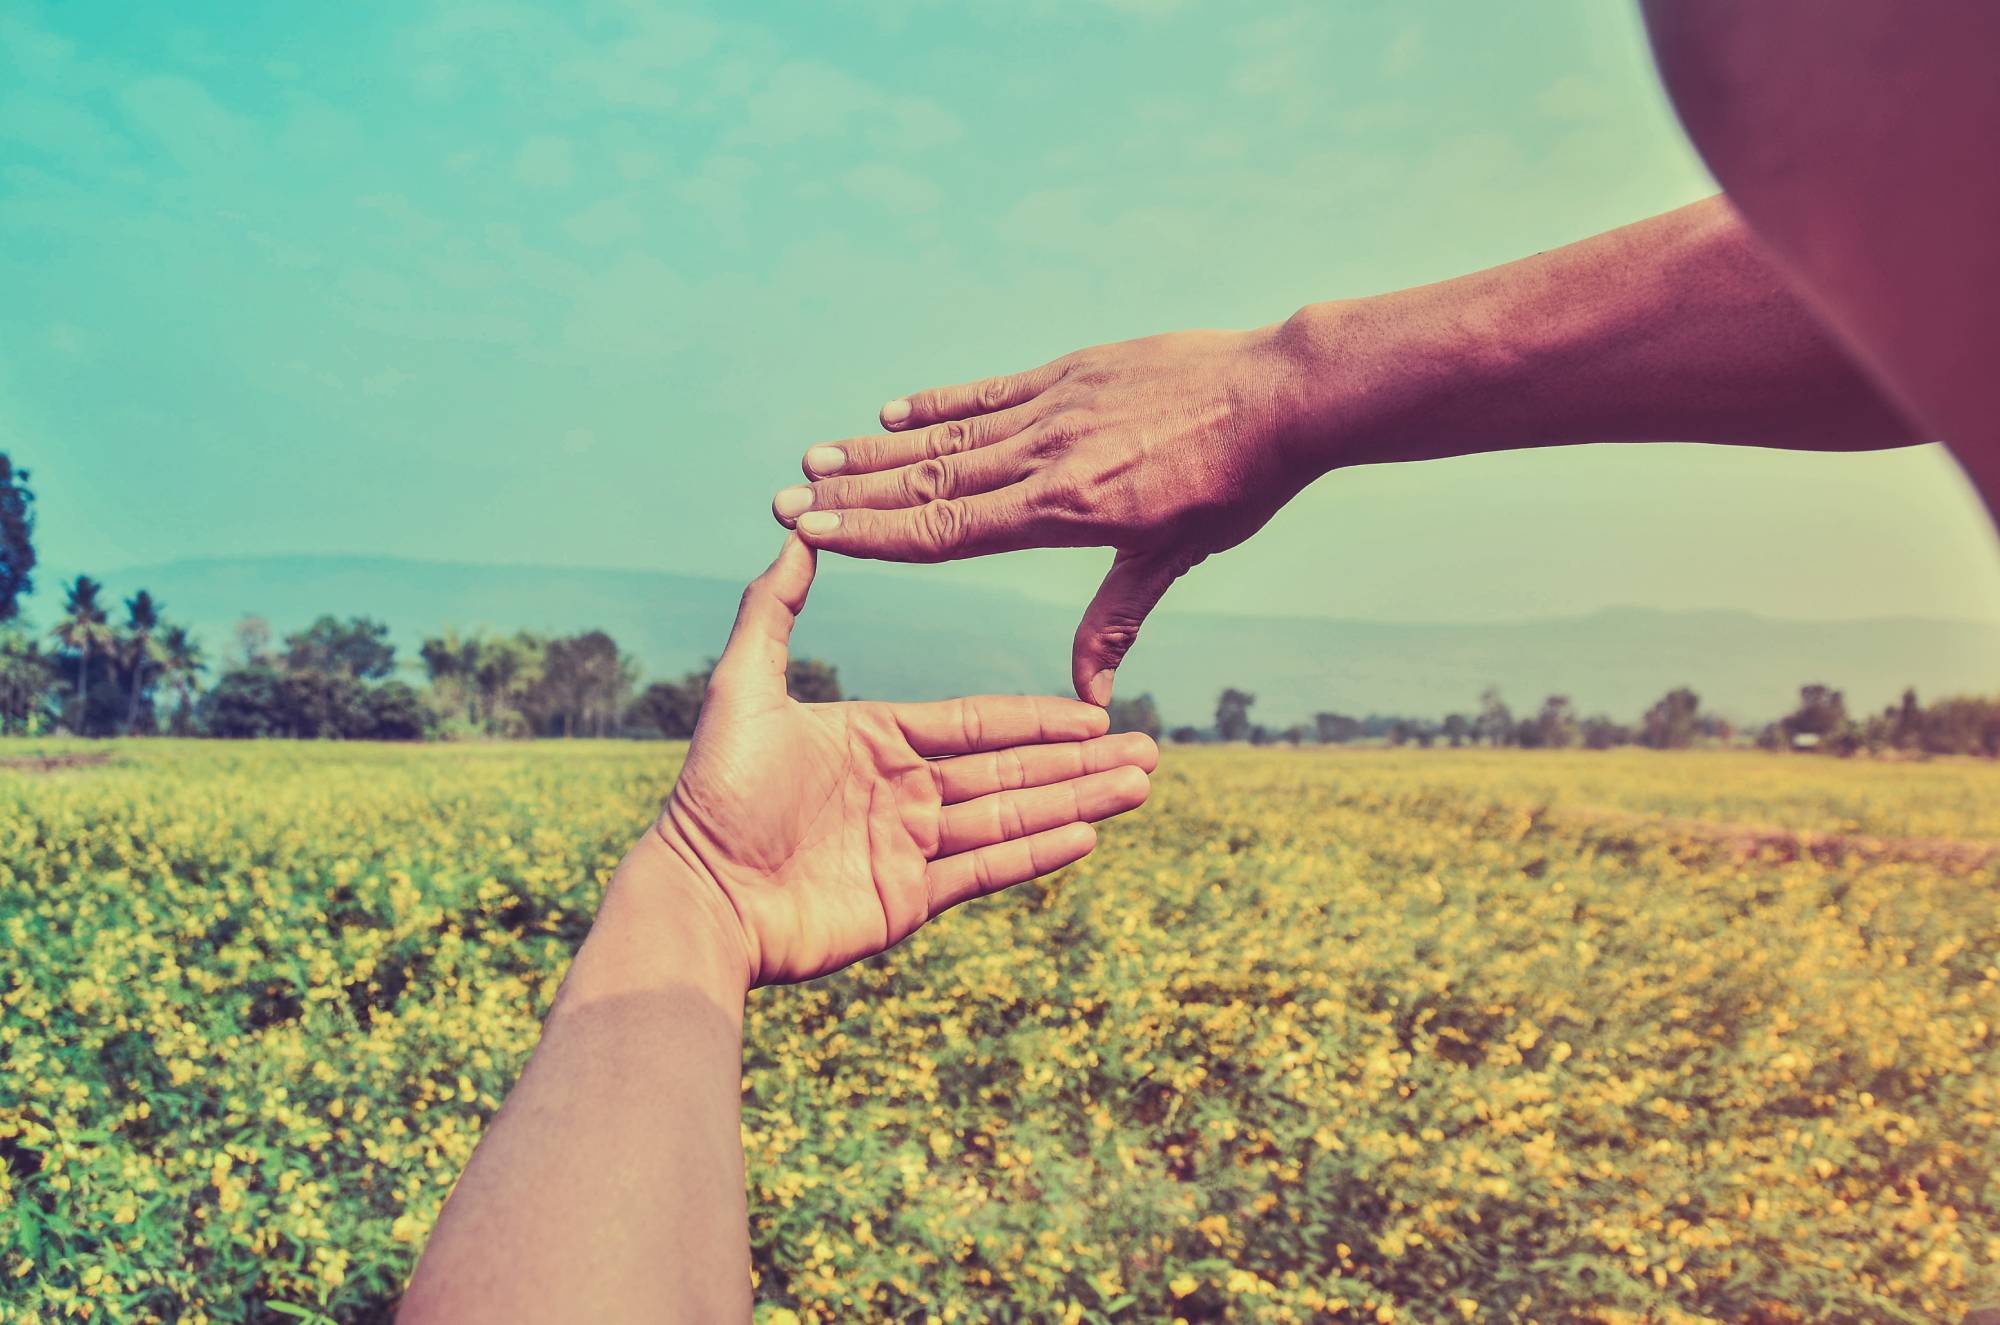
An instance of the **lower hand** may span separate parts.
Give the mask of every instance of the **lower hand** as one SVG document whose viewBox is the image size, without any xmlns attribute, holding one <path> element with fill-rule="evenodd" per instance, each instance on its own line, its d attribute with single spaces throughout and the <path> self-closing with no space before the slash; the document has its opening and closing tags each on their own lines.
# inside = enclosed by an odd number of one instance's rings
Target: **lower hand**
<svg viewBox="0 0 2000 1325">
<path fill-rule="evenodd" d="M 934 703 L 799 703 L 788 697 L 785 679 L 790 631 L 813 578 L 814 553 L 795 536 L 747 591 L 727 647 L 715 670 L 685 765 L 655 830 L 686 868 L 676 872 L 703 890 L 725 933 L 740 933 L 746 987 L 812 979 L 890 947 L 950 907 L 1079 861 L 1096 845 L 1092 822 L 1135 808 L 1146 798 L 1158 750 L 1144 734 L 1108 735 L 1102 709 L 1057 698 L 981 697 Z"/>
<path fill-rule="evenodd" d="M 1285 328 L 1251 332 L 1185 332 L 1082 350 L 1027 372 L 919 393 L 883 408 L 887 434 L 813 446 L 803 464 L 810 483 L 778 493 L 773 512 L 816 548 L 890 560 L 932 562 L 1032 547 L 1108 545 L 1116 549 L 1113 565 L 1078 628 L 1072 648 L 1076 693 L 1099 706 L 1109 702 L 1115 671 L 1150 611 L 1173 581 L 1208 555 L 1244 541 L 1324 469 L 1299 442 L 1301 373 Z"/>
</svg>

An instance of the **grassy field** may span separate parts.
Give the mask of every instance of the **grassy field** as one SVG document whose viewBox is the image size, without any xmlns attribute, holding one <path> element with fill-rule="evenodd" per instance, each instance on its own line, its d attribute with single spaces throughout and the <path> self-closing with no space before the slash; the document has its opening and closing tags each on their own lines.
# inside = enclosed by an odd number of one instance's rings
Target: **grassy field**
<svg viewBox="0 0 2000 1325">
<path fill-rule="evenodd" d="M 1084 866 L 950 915 L 886 957 L 814 985 L 752 995 L 744 1097 L 760 1321 L 1954 1321 L 1992 1282 L 2000 1250 L 2000 869 L 2000 768 L 1957 762 L 1894 765 L 1741 754 L 1168 750 L 1152 805 L 1110 829 Z M 670 783 L 679 751 L 659 744 L 409 748 L 151 743 L 87 747 L 106 762 L 49 761 L 79 747 L 0 743 L 0 923 L 13 956 L 0 987 L 0 1321 L 383 1320 L 441 1201 L 521 1063 L 607 871 Z"/>
</svg>

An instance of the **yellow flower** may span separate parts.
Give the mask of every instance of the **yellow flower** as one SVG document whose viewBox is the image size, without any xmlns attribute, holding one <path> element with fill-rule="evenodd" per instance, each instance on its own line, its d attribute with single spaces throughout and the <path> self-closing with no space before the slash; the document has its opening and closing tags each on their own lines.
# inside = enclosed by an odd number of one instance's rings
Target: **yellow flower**
<svg viewBox="0 0 2000 1325">
<path fill-rule="evenodd" d="M 1182 1275 L 1176 1277 L 1169 1281 L 1169 1288 L 1176 1299 L 1184 1298 L 1195 1292 L 1201 1286 L 1201 1281 L 1191 1276 Z"/>
</svg>

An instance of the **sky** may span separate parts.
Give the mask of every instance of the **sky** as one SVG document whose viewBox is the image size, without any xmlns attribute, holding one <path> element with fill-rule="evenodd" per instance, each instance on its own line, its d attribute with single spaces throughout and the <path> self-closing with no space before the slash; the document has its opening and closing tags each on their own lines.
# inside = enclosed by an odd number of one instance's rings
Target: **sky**
<svg viewBox="0 0 2000 1325">
<path fill-rule="evenodd" d="M 35 474 L 47 617 L 57 575 L 118 569 L 198 556 L 340 553 L 750 575 L 776 547 L 767 505 L 812 442 L 868 431 L 880 402 L 916 388 L 1030 366 L 1082 345 L 1182 327 L 1265 325 L 1310 302 L 1437 280 L 1580 238 L 1712 193 L 1652 75 L 1637 17 L 1620 3 L 1227 5 L 1211 0 L 906 0 L 743 6 L 468 1 L 322 6 L 10 4 L 0 14 L 0 445 Z M 1948 456 L 1936 447 L 1845 458 L 1671 445 L 1578 448 L 1336 472 L 1306 492 L 1251 544 L 1208 562 L 1173 592 L 1169 607 L 1410 620 L 1489 620 L 1635 606 L 1745 609 L 1792 617 L 1928 616 L 2000 621 L 2000 545 Z M 1082 604 L 1109 554 L 1089 550 L 1025 554 L 923 571 Z"/>
</svg>

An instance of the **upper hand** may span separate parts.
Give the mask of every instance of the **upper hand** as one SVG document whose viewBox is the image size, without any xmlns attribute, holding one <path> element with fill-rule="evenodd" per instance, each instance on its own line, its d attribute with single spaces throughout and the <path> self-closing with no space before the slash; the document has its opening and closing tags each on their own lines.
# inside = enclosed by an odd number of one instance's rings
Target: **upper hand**
<svg viewBox="0 0 2000 1325">
<path fill-rule="evenodd" d="M 1076 693 L 1100 705 L 1109 702 L 1113 674 L 1149 612 L 1172 582 L 1206 556 L 1245 540 L 1319 473 L 1298 444 L 1297 373 L 1280 331 L 1168 334 L 1083 350 L 1027 372 L 923 392 L 885 406 L 881 420 L 890 433 L 813 446 L 803 464 L 811 483 L 779 493 L 773 511 L 812 545 L 852 555 L 925 563 L 1032 547 L 1109 545 L 1117 550 L 1110 572 L 1084 616 L 1072 648 Z"/>
<path fill-rule="evenodd" d="M 1073 863 L 1094 849 L 1092 822 L 1132 809 L 1145 800 L 1158 750 L 1144 734 L 1107 735 L 1103 710 L 1063 698 L 989 697 L 911 704 L 864 702 L 804 705 L 788 697 L 785 679 L 790 631 L 813 578 L 814 553 L 790 536 L 775 563 L 746 590 L 730 641 L 714 672 L 687 759 L 656 830 L 701 881 L 725 897 L 741 931 L 749 986 L 798 981 L 825 974 L 894 945 L 945 909 Z"/>
</svg>

